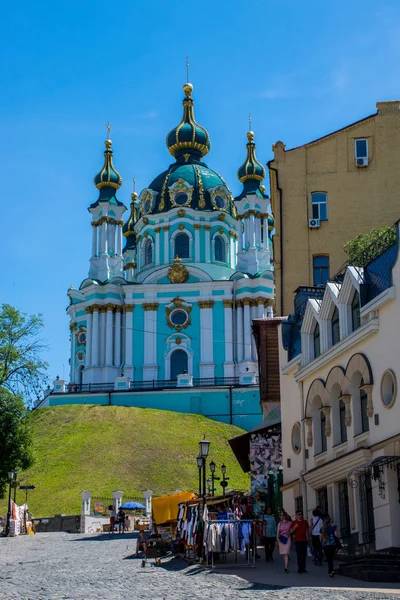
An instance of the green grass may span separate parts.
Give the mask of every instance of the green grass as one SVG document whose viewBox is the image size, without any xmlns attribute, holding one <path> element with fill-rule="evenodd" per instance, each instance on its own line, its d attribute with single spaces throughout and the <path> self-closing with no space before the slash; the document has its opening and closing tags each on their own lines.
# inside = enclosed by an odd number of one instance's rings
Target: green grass
<svg viewBox="0 0 400 600">
<path fill-rule="evenodd" d="M 198 444 L 204 433 L 211 442 L 209 459 L 215 461 L 218 471 L 221 464 L 226 463 L 230 487 L 245 490 L 249 488 L 249 477 L 243 473 L 228 444 L 228 440 L 245 432 L 239 427 L 228 425 L 197 415 L 192 415 L 156 410 L 127 407 L 88 405 L 83 406 L 69 405 L 35 410 L 30 416 L 33 431 L 35 463 L 29 471 L 19 474 L 19 483 L 36 485 L 36 489 L 29 493 L 28 501 L 30 509 L 34 516 L 50 516 L 57 513 L 72 514 L 80 511 L 80 490 L 92 490 L 93 499 L 100 496 L 111 497 L 112 490 L 123 489 L 125 497 L 140 496 L 143 490 L 150 489 L 157 495 L 168 493 L 176 489 L 196 491 L 198 486 L 198 470 L 196 464 Z M 24 502 L 25 492 L 17 491 L 17 503 Z M 0 506 L 0 512 L 5 513 L 4 499 Z"/>
</svg>

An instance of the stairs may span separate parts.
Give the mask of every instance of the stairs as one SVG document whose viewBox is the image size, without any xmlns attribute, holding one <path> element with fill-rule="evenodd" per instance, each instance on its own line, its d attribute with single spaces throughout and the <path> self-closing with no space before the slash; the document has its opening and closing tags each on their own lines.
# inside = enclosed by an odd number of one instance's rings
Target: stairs
<svg viewBox="0 0 400 600">
<path fill-rule="evenodd" d="M 340 564 L 336 571 L 339 574 L 349 577 L 369 582 L 377 582 L 400 583 L 400 554 L 384 554 L 374 553 L 355 557 L 350 561 Z"/>
</svg>

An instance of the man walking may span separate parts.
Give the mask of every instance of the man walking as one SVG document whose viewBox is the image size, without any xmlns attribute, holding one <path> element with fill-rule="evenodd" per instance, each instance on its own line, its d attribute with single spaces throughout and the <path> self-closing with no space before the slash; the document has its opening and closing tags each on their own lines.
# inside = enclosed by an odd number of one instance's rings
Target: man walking
<svg viewBox="0 0 400 600">
<path fill-rule="evenodd" d="M 309 540 L 309 525 L 307 520 L 303 519 L 303 515 L 302 511 L 296 511 L 296 520 L 292 521 L 292 526 L 290 530 L 290 533 L 294 534 L 297 557 L 298 569 L 298 573 L 303 573 L 307 572 L 306 569 L 307 547 Z"/>
</svg>

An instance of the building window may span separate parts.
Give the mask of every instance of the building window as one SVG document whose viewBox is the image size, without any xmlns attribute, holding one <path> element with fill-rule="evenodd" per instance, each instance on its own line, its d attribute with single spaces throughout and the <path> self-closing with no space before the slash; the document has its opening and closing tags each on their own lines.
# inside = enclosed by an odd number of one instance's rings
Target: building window
<svg viewBox="0 0 400 600">
<path fill-rule="evenodd" d="M 171 314 L 170 319 L 173 325 L 178 326 L 183 326 L 188 320 L 188 315 L 185 310 L 179 309 L 175 309 Z"/>
<path fill-rule="evenodd" d="M 153 260 L 153 250 L 152 241 L 148 238 L 145 243 L 144 250 L 144 266 L 146 266 L 152 264 Z"/>
<path fill-rule="evenodd" d="M 337 307 L 336 306 L 332 315 L 331 327 L 332 335 L 332 344 L 333 346 L 339 342 L 340 340 L 340 329 L 339 316 L 339 312 Z"/>
<path fill-rule="evenodd" d="M 328 220 L 328 215 L 327 206 L 328 198 L 327 193 L 323 192 L 311 192 L 312 212 L 312 218 L 322 220 Z"/>
<path fill-rule="evenodd" d="M 175 238 L 175 258 L 189 258 L 189 236 L 185 233 L 178 233 Z"/>
<path fill-rule="evenodd" d="M 339 400 L 339 411 L 340 433 L 340 442 L 343 443 L 347 441 L 347 436 L 346 415 L 346 406 L 343 400 Z"/>
<path fill-rule="evenodd" d="M 299 423 L 295 423 L 292 430 L 292 445 L 293 451 L 297 454 L 299 454 L 301 449 L 301 434 L 300 425 Z"/>
<path fill-rule="evenodd" d="M 225 243 L 222 237 L 218 235 L 218 236 L 215 237 L 214 242 L 214 250 L 215 260 L 221 262 L 226 262 L 225 253 Z"/>
<path fill-rule="evenodd" d="M 352 331 L 354 331 L 359 328 L 361 323 L 360 318 L 360 298 L 358 293 L 357 290 L 354 294 L 353 299 L 351 304 L 352 324 Z"/>
<path fill-rule="evenodd" d="M 313 334 L 313 341 L 314 355 L 314 359 L 318 358 L 321 354 L 320 349 L 320 330 L 319 325 L 320 324 L 316 323 Z"/>
<path fill-rule="evenodd" d="M 315 255 L 313 258 L 313 276 L 314 286 L 321 286 L 325 285 L 329 278 L 329 256 L 325 255 Z"/>
<path fill-rule="evenodd" d="M 176 380 L 178 375 L 182 374 L 187 373 L 188 367 L 188 357 L 187 353 L 183 350 L 177 349 L 172 352 L 171 357 L 171 369 L 170 374 L 171 380 Z"/>
<path fill-rule="evenodd" d="M 362 433 L 370 431 L 369 430 L 369 420 L 367 412 L 367 406 L 368 398 L 367 394 L 364 390 L 360 389 L 360 400 L 361 422 L 361 431 Z M 363 380 L 361 380 L 361 382 L 360 387 L 364 384 Z"/>
<path fill-rule="evenodd" d="M 324 514 L 328 514 L 328 497 L 327 488 L 325 487 L 317 490 L 316 494 L 317 496 L 317 504 L 320 508 L 321 506 L 322 511 Z"/>
<path fill-rule="evenodd" d="M 320 425 L 321 445 L 321 452 L 325 452 L 327 449 L 326 427 L 326 416 L 325 414 L 321 409 L 320 414 Z"/>
<path fill-rule="evenodd" d="M 357 166 L 368 166 L 368 139 L 355 139 L 355 158 Z"/>
<path fill-rule="evenodd" d="M 381 385 L 381 396 L 383 404 L 387 408 L 391 408 L 395 401 L 397 390 L 397 384 L 395 375 L 392 370 L 387 370 L 384 374 L 382 378 Z"/>
</svg>

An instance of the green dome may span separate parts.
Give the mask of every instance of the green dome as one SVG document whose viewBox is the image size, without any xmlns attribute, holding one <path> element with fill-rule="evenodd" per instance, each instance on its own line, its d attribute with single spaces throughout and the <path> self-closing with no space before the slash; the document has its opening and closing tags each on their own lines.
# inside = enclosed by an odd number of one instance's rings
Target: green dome
<svg viewBox="0 0 400 600">
<path fill-rule="evenodd" d="M 164 172 L 154 179 L 147 189 L 143 190 L 140 196 L 140 216 L 152 213 L 166 212 L 174 208 L 190 208 L 195 210 L 208 211 L 216 210 L 226 212 L 234 217 L 236 213 L 231 192 L 220 175 L 211 169 L 204 163 L 192 157 L 188 163 L 182 156 Z"/>
<path fill-rule="evenodd" d="M 130 205 L 130 209 L 131 209 L 129 218 L 123 226 L 123 234 L 126 239 L 126 249 L 130 248 L 134 248 L 136 245 L 136 234 L 134 228 L 137 218 L 136 213 L 136 209 L 137 195 L 135 191 L 131 196 L 132 200 Z"/>
<path fill-rule="evenodd" d="M 266 175 L 264 167 L 258 161 L 255 154 L 254 133 L 250 130 L 247 135 L 248 139 L 247 148 L 247 156 L 245 161 L 238 171 L 238 176 L 239 180 L 243 183 L 248 180 L 251 179 L 262 182 L 264 180 Z"/>
<path fill-rule="evenodd" d="M 183 86 L 185 94 L 185 98 L 183 101 L 183 116 L 179 125 L 172 130 L 167 136 L 166 143 L 169 151 L 172 156 L 177 157 L 182 154 L 187 156 L 192 154 L 199 159 L 204 156 L 209 152 L 211 145 L 209 135 L 206 129 L 196 123 L 194 115 L 194 102 L 191 96 L 193 89 L 192 84 L 188 83 Z"/>
<path fill-rule="evenodd" d="M 122 179 L 120 175 L 116 170 L 113 165 L 112 157 L 113 153 L 111 149 L 112 143 L 110 139 L 107 139 L 105 143 L 106 149 L 104 153 L 104 164 L 102 170 L 95 176 L 94 181 L 95 185 L 99 190 L 104 187 L 110 187 L 115 189 L 119 189 L 122 184 Z"/>
</svg>

